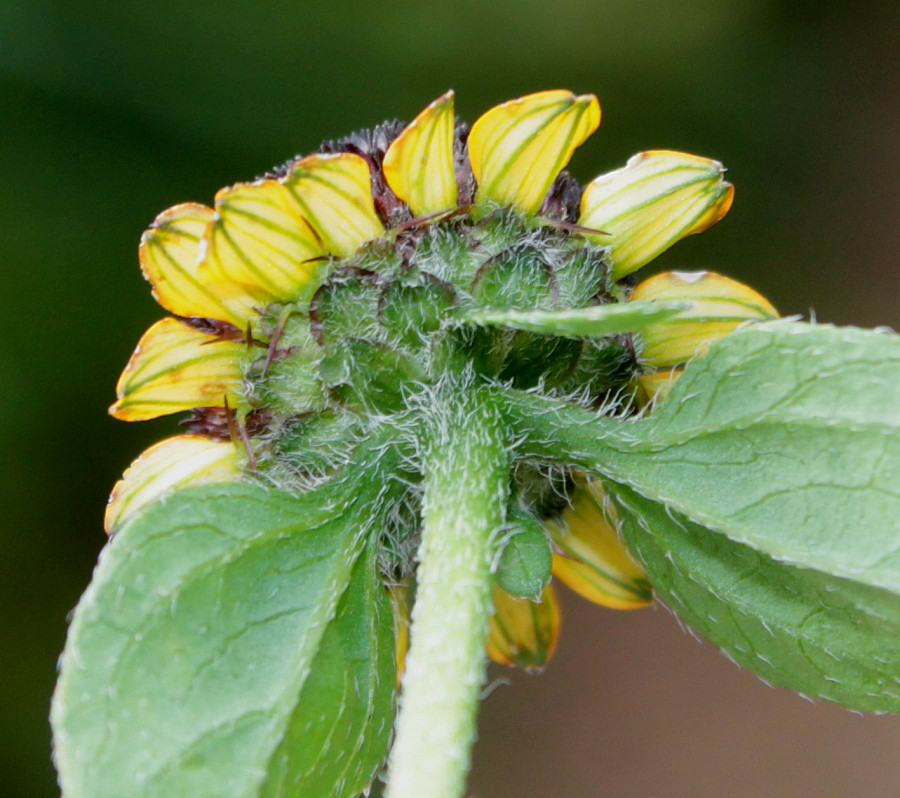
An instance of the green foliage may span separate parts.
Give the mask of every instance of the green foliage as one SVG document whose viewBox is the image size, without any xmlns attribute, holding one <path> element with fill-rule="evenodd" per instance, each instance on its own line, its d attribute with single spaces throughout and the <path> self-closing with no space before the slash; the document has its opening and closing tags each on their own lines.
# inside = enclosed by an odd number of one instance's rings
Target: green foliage
<svg viewBox="0 0 900 798">
<path fill-rule="evenodd" d="M 379 309 L 379 318 L 392 340 L 398 344 L 413 349 L 420 348 L 431 334 L 440 327 L 441 321 L 456 301 L 452 286 L 426 273 L 406 276 L 404 281 L 394 281 L 389 284 L 380 298 Z"/>
<path fill-rule="evenodd" d="M 543 333 L 572 338 L 608 335 L 623 332 L 638 331 L 657 322 L 673 318 L 689 307 L 689 303 L 681 302 L 662 303 L 647 301 L 623 303 L 617 303 L 566 310 L 551 311 L 537 310 L 472 310 L 463 317 L 468 322 L 480 325 L 499 326 L 539 333 Z"/>
<path fill-rule="evenodd" d="M 206 796 L 355 796 L 369 783 L 384 756 L 393 712 L 394 668 L 389 613 L 371 554 L 359 558 L 361 535 L 369 528 L 379 487 L 357 480 L 314 491 L 300 498 L 257 486 L 236 484 L 187 490 L 157 504 L 128 524 L 109 546 L 74 617 L 53 710 L 57 762 L 67 798 Z"/>
<path fill-rule="evenodd" d="M 325 385 L 330 389 L 332 397 L 341 404 L 356 409 L 361 413 L 401 411 L 404 406 L 404 389 L 410 382 L 420 380 L 423 376 L 416 361 L 404 352 L 380 343 L 357 339 L 346 339 L 332 346 L 331 351 L 320 363 L 319 375 Z"/>
<path fill-rule="evenodd" d="M 473 297 L 480 306 L 504 309 L 537 307 L 543 309 L 553 306 L 556 283 L 552 268 L 545 260 L 541 251 L 536 248 L 520 244 L 508 248 L 484 263 L 477 273 L 470 289 Z"/>
<path fill-rule="evenodd" d="M 552 556 L 548 538 L 543 528 L 530 513 L 516 510 L 510 512 L 507 521 L 508 528 L 497 566 L 495 577 L 499 586 L 511 595 L 533 599 L 538 598 L 551 577 Z"/>
<path fill-rule="evenodd" d="M 690 364 L 669 395 L 649 418 L 633 423 L 618 422 L 558 404 L 538 415 L 536 399 L 517 396 L 509 409 L 522 417 L 523 448 L 533 456 L 555 459 L 607 476 L 628 510 L 627 535 L 674 608 L 743 663 L 781 684 L 850 706 L 883 711 L 899 709 L 900 657 L 893 651 L 900 600 L 900 502 L 900 338 L 886 333 L 777 321 L 744 329 L 717 341 L 708 354 Z"/>
<path fill-rule="evenodd" d="M 900 337 L 872 331 L 782 322 L 754 326 L 725 337 L 705 356 L 691 365 L 656 412 L 648 419 L 628 427 L 628 450 L 610 457 L 608 467 L 643 494 L 776 559 L 900 592 Z"/>
<path fill-rule="evenodd" d="M 572 468 L 603 476 L 619 510 L 624 538 L 657 590 L 684 620 L 763 678 L 806 694 L 866 711 L 900 711 L 900 338 L 892 334 L 776 321 L 742 329 L 716 342 L 706 355 L 690 363 L 666 399 L 639 421 L 609 418 L 539 393 L 489 387 L 478 373 L 412 401 L 399 387 L 417 377 L 399 362 L 407 350 L 355 339 L 333 342 L 320 372 L 351 410 L 297 420 L 280 451 L 288 469 L 316 468 L 301 452 L 335 438 L 333 458 L 349 457 L 353 463 L 322 488 L 283 492 L 245 483 L 177 492 L 140 514 L 113 539 L 74 618 L 53 713 L 59 769 L 67 798 L 147 798 L 189 795 L 201 798 L 355 797 L 369 784 L 384 758 L 393 719 L 395 670 L 391 615 L 377 564 L 387 562 L 378 542 L 400 515 L 385 502 L 425 473 L 426 507 L 441 507 L 451 520 L 464 505 L 486 548 L 476 570 L 445 578 L 441 599 L 429 609 L 434 649 L 447 660 L 447 624 L 460 613 L 459 585 L 488 587 L 487 555 L 512 486 L 532 504 L 531 477 L 562 493 Z M 681 308 L 602 305 L 574 315 L 506 312 L 493 320 L 501 329 L 470 326 L 446 330 L 445 371 L 468 368 L 473 333 L 578 345 L 560 331 L 633 329 Z M 550 578 L 551 547 L 535 517 L 514 508 L 495 572 L 496 583 L 514 596 L 537 597 Z M 473 706 L 484 633 L 466 619 L 453 652 Z M 385 414 L 402 413 L 406 423 L 361 435 L 354 412 L 371 412 L 363 393 Z M 451 568 L 475 539 L 457 532 L 456 549 L 433 556 L 423 547 L 419 580 L 430 557 Z M 435 490 L 435 478 L 451 460 L 456 470 Z M 554 483 L 538 467 L 547 461 L 561 468 Z M 422 731 L 435 721 L 431 708 L 414 721 Z M 480 463 L 459 441 L 476 447 L 491 468 Z M 439 526 L 431 545 L 445 544 L 447 530 Z M 546 326 L 516 328 L 526 315 Z M 340 288 L 369 285 L 353 278 Z M 428 467 L 413 458 L 429 451 Z M 435 685 L 421 685 L 430 702 Z"/>
<path fill-rule="evenodd" d="M 360 557 L 334 619 L 325 629 L 316 656 L 280 745 L 270 761 L 268 777 L 258 793 L 263 798 L 273 798 L 288 795 L 298 798 L 320 798 L 326 796 L 353 798 L 373 778 L 373 771 L 384 758 L 394 714 L 396 668 L 389 601 L 376 567 L 376 546 L 369 544 L 366 557 Z"/>
<path fill-rule="evenodd" d="M 724 650 L 732 659 L 768 680 L 797 691 L 863 711 L 900 711 L 900 606 L 896 592 L 864 585 L 819 571 L 785 564 L 687 519 L 659 503 L 653 502 L 622 486 L 613 486 L 626 542 L 645 567 L 655 589 L 680 617 Z"/>
</svg>

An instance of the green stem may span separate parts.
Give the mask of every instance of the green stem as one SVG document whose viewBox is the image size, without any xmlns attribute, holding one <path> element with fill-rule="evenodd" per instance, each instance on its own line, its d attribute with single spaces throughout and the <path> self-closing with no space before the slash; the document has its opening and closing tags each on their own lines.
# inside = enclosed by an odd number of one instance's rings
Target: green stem
<svg viewBox="0 0 900 798">
<path fill-rule="evenodd" d="M 505 419 L 517 441 L 516 457 L 544 460 L 576 468 L 627 483 L 634 469 L 630 467 L 635 449 L 644 439 L 636 434 L 635 422 L 626 423 L 564 401 L 552 399 L 513 389 L 499 389 L 496 395 Z"/>
<path fill-rule="evenodd" d="M 424 451 L 425 493 L 416 600 L 412 614 L 411 647 L 407 658 L 396 735 L 388 771 L 386 798 L 456 798 L 464 792 L 471 745 L 475 734 L 475 717 L 485 670 L 484 646 L 491 609 L 491 583 L 492 535 L 503 523 L 510 476 L 509 453 L 503 426 L 491 399 L 468 385 L 439 394 L 428 408 L 430 422 Z"/>
</svg>

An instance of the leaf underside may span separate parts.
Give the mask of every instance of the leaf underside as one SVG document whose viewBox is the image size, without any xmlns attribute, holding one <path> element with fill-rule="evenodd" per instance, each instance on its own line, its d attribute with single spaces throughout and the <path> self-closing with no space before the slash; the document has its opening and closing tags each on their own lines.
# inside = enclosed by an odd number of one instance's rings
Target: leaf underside
<svg viewBox="0 0 900 798">
<path fill-rule="evenodd" d="M 110 543 L 74 616 L 53 708 L 57 764 L 66 798 L 166 798 L 183 795 L 214 798 L 264 796 L 355 796 L 368 784 L 383 759 L 391 720 L 394 684 L 392 642 L 385 599 L 369 556 L 359 557 L 365 491 L 316 491 L 299 498 L 253 485 L 235 484 L 186 490 L 159 503 L 134 519 Z M 302 736 L 303 746 L 287 748 Z"/>
<path fill-rule="evenodd" d="M 723 339 L 706 356 L 691 364 L 652 416 L 631 426 L 607 462 L 626 508 L 625 534 L 656 586 L 684 619 L 762 677 L 796 690 L 855 708 L 873 711 L 900 711 L 900 438 L 900 338 L 878 332 L 779 322 L 747 328 Z"/>
<path fill-rule="evenodd" d="M 573 406 L 506 393 L 529 456 L 572 464 L 603 477 L 623 505 L 625 535 L 656 587 L 678 613 L 737 660 L 771 680 L 820 698 L 871 711 L 898 711 L 900 584 L 900 336 L 883 332 L 781 321 L 745 327 L 717 341 L 706 354 L 689 364 L 666 398 L 645 419 L 622 423 Z"/>
<path fill-rule="evenodd" d="M 779 562 L 746 546 L 692 522 L 626 488 L 613 485 L 625 542 L 645 566 L 656 591 L 684 621 L 724 650 L 735 661 L 772 682 L 804 694 L 863 711 L 900 712 L 900 604 L 895 593 Z"/>
<path fill-rule="evenodd" d="M 692 363 L 651 417 L 625 428 L 630 440 L 608 459 L 611 471 L 638 492 L 775 559 L 900 593 L 900 336 L 855 329 L 796 323 L 776 322 L 747 328 L 721 339 L 707 355 Z"/>
<path fill-rule="evenodd" d="M 472 311 L 463 317 L 463 321 L 479 325 L 500 326 L 521 330 L 573 338 L 591 337 L 638 331 L 658 322 L 671 320 L 690 308 L 690 302 L 669 302 L 635 301 L 626 303 L 614 303 L 567 310 L 495 310 L 489 309 Z"/>
</svg>

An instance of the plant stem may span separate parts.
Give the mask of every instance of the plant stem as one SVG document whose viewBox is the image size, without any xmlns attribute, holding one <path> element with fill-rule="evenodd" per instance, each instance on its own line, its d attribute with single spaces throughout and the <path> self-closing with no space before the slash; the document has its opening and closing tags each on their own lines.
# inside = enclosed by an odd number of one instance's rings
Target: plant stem
<svg viewBox="0 0 900 798">
<path fill-rule="evenodd" d="M 627 483 L 633 470 L 629 465 L 635 449 L 644 439 L 635 435 L 637 425 L 648 422 L 632 422 L 628 424 L 561 400 L 552 399 L 513 389 L 498 389 L 496 398 L 517 442 L 516 453 L 518 457 L 537 459 L 572 467 Z"/>
<path fill-rule="evenodd" d="M 491 583 L 492 535 L 503 523 L 509 485 L 509 453 L 501 420 L 489 397 L 469 385 L 441 392 L 428 407 L 429 422 L 424 458 L 425 486 L 422 540 L 418 556 L 417 593 L 412 615 L 411 646 L 407 659 L 396 736 L 389 765 L 386 798 L 456 798 L 463 794 L 475 728 L 475 717 L 485 670 L 484 646 L 491 609 Z"/>
</svg>

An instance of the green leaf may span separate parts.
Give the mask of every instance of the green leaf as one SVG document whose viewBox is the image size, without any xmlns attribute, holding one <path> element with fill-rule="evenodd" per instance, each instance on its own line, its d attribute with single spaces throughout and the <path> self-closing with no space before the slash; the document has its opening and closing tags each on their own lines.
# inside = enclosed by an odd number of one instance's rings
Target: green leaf
<svg viewBox="0 0 900 798">
<path fill-rule="evenodd" d="M 549 311 L 545 310 L 476 310 L 463 315 L 462 321 L 478 325 L 499 326 L 533 332 L 576 338 L 607 335 L 641 330 L 652 324 L 678 316 L 690 307 L 690 302 L 673 302 L 663 303 L 648 301 L 625 303 L 615 303 L 568 310 Z"/>
<path fill-rule="evenodd" d="M 384 758 L 392 725 L 396 678 L 395 654 L 390 604 L 377 569 L 375 545 L 368 545 L 368 556 L 359 558 L 334 620 L 326 629 L 283 740 L 269 762 L 269 774 L 259 794 L 263 798 L 275 798 L 288 795 L 298 798 L 353 797 L 373 779 L 373 771 Z"/>
<path fill-rule="evenodd" d="M 495 576 L 500 587 L 511 595 L 533 599 L 539 597 L 551 577 L 552 555 L 548 538 L 542 526 L 531 514 L 523 511 L 511 511 L 508 518 L 506 536 L 500 555 Z"/>
<path fill-rule="evenodd" d="M 230 798 L 280 794 L 276 785 L 290 782 L 292 795 L 354 796 L 366 786 L 383 759 L 393 676 L 386 664 L 385 609 L 373 586 L 372 564 L 365 558 L 354 570 L 362 537 L 369 529 L 379 486 L 357 478 L 299 496 L 245 484 L 203 487 L 175 494 L 135 517 L 109 544 L 73 619 L 53 708 L 57 764 L 66 798 L 171 798 L 175 796 Z M 310 751 L 283 749 L 285 739 L 296 741 L 312 730 Z M 334 738 L 323 739 L 318 724 L 334 730 Z M 327 695 L 314 695 L 316 685 Z"/>
<path fill-rule="evenodd" d="M 814 658 L 822 679 L 844 687 L 829 690 L 805 675 L 801 689 L 856 707 L 897 709 L 895 686 L 898 659 L 890 660 L 900 596 L 900 337 L 889 333 L 782 321 L 754 325 L 725 336 L 688 367 L 668 395 L 645 420 L 624 422 L 602 417 L 570 405 L 507 392 L 508 410 L 521 437 L 520 456 L 561 461 L 631 489 L 646 512 L 675 519 L 699 539 L 700 530 L 730 540 L 734 558 L 746 557 L 740 543 L 781 580 L 792 585 L 780 594 L 787 610 L 794 589 L 797 606 L 819 611 L 802 626 L 807 630 L 841 612 L 878 622 L 858 623 L 858 636 L 844 638 L 857 675 L 849 677 L 840 656 Z M 759 670 L 767 658 L 777 662 L 784 648 L 774 637 L 768 645 L 760 636 L 758 652 L 742 661 Z M 722 600 L 737 611 L 740 599 L 748 603 L 753 581 L 743 580 Z M 661 557 L 676 556 L 666 535 L 656 542 Z M 706 633 L 715 636 L 699 611 L 687 618 Z M 699 590 L 715 586 L 714 579 L 703 576 Z M 823 651 L 835 648 L 821 629 Z M 734 638 L 715 637 L 724 647 L 736 645 Z M 790 684 L 788 679 L 769 672 L 769 677 Z M 688 595 L 683 579 L 678 590 Z"/>
<path fill-rule="evenodd" d="M 522 454 L 560 460 L 619 482 L 697 522 L 747 544 L 776 559 L 900 592 L 900 336 L 874 331 L 774 321 L 735 331 L 716 342 L 707 354 L 691 363 L 650 417 L 637 422 L 618 422 L 566 404 L 509 394 L 510 411 L 521 417 Z"/>
<path fill-rule="evenodd" d="M 645 567 L 656 591 L 688 624 L 722 648 L 731 658 L 772 682 L 805 694 L 864 711 L 900 712 L 900 603 L 894 593 L 777 561 L 683 517 L 629 489 L 610 484 L 610 492 L 615 496 L 625 541 Z"/>
<path fill-rule="evenodd" d="M 650 418 L 629 426 L 629 453 L 609 458 L 621 481 L 690 518 L 777 559 L 900 592 L 900 337 L 879 332 L 795 323 L 778 322 L 750 327 L 722 338 L 707 355 L 691 364 Z"/>
</svg>

